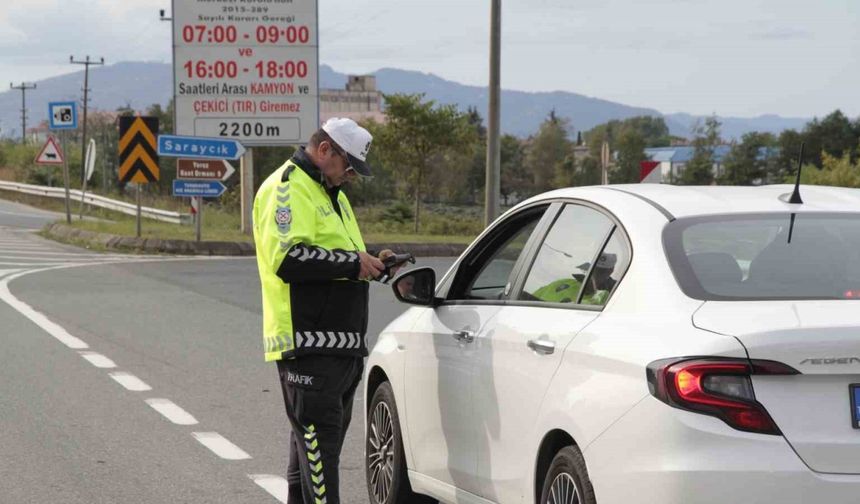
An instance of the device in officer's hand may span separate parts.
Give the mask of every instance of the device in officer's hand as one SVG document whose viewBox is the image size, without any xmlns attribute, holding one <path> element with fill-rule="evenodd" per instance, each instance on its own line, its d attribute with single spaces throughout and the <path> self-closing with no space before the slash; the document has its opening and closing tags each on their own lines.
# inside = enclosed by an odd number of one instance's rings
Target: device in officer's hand
<svg viewBox="0 0 860 504">
<path fill-rule="evenodd" d="M 395 254 L 382 259 L 383 264 L 385 268 L 380 276 L 375 279 L 382 283 L 386 283 L 392 278 L 392 270 L 408 262 L 414 265 L 416 261 L 414 257 L 411 253 L 404 253 L 402 254 Z"/>
</svg>

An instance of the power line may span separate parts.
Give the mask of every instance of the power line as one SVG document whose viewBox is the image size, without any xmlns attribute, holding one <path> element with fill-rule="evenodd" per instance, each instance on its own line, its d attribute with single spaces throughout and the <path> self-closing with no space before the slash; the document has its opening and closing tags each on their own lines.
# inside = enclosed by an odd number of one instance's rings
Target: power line
<svg viewBox="0 0 860 504">
<path fill-rule="evenodd" d="M 86 171 L 85 164 L 87 141 L 86 137 L 87 132 L 88 88 L 88 79 L 89 67 L 92 65 L 104 65 L 104 58 L 100 58 L 98 62 L 90 60 L 90 56 L 88 54 L 84 60 L 80 61 L 75 61 L 74 56 L 70 56 L 69 60 L 71 64 L 79 64 L 85 66 L 85 74 L 83 104 L 83 120 L 82 127 L 81 150 L 81 168 L 82 184 L 86 177 Z"/>
<path fill-rule="evenodd" d="M 22 107 L 21 112 L 22 116 L 22 143 L 26 143 L 26 90 L 36 89 L 37 85 L 35 83 L 29 84 L 23 82 L 18 86 L 14 86 L 10 81 L 10 89 L 17 89 L 21 91 L 22 95 Z"/>
</svg>

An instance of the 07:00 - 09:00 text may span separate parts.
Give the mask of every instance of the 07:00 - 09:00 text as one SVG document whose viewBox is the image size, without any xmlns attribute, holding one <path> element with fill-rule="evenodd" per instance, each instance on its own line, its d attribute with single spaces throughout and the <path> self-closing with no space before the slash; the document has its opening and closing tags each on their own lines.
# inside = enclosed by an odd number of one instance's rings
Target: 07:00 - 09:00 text
<svg viewBox="0 0 860 504">
<path fill-rule="evenodd" d="M 276 137 L 280 135 L 280 128 L 277 126 L 265 125 L 261 123 L 241 122 L 221 122 L 219 125 L 219 135 L 223 137 L 238 137 L 242 136 L 247 137 Z"/>
</svg>

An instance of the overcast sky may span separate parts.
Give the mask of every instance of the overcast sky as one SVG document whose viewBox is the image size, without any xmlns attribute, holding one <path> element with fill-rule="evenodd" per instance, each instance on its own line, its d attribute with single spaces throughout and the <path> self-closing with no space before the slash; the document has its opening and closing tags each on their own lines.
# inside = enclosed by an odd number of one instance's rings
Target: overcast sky
<svg viewBox="0 0 860 504">
<path fill-rule="evenodd" d="M 851 117 L 860 116 L 860 0 L 530 0 L 503 0 L 502 88 L 531 91 L 568 91 L 661 111 L 748 117 L 763 114 L 802 117 L 822 116 L 839 107 Z M 385 67 L 422 71 L 465 84 L 487 85 L 490 0 L 320 0 L 320 61 L 343 73 L 366 73 Z M 170 25 L 157 19 L 159 8 L 171 9 L 169 0 L 4 0 L 0 15 L 0 83 L 30 81 L 82 69 L 67 63 L 70 55 L 104 57 L 106 61 L 171 61 Z"/>
</svg>

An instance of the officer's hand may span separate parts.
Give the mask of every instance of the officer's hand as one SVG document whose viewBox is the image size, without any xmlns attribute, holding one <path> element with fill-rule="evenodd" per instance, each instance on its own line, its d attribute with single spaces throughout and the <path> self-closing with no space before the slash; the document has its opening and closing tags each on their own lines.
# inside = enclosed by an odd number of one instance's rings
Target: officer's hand
<svg viewBox="0 0 860 504">
<path fill-rule="evenodd" d="M 360 264 L 359 280 L 370 280 L 379 277 L 385 268 L 381 260 L 364 252 L 359 252 Z"/>
<path fill-rule="evenodd" d="M 385 249 L 378 254 L 379 260 L 383 260 L 388 257 L 395 255 L 395 252 L 389 249 Z M 390 277 L 393 278 L 397 273 L 405 264 L 400 264 L 391 268 L 390 273 Z"/>
</svg>

